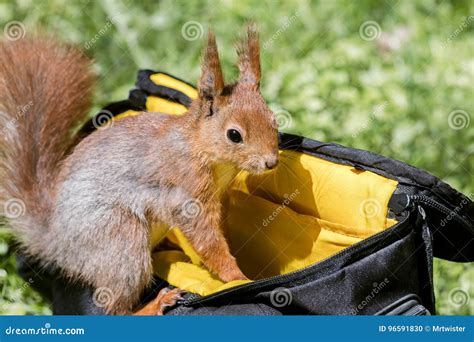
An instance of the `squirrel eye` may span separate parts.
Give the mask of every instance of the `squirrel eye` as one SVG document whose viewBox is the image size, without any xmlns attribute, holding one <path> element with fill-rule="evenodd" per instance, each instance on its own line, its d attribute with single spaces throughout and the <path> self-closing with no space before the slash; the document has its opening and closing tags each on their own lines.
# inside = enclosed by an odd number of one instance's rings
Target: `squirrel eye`
<svg viewBox="0 0 474 342">
<path fill-rule="evenodd" d="M 238 143 L 242 142 L 242 138 L 241 133 L 234 129 L 230 129 L 227 131 L 227 135 L 228 139 L 234 143 Z"/>
</svg>

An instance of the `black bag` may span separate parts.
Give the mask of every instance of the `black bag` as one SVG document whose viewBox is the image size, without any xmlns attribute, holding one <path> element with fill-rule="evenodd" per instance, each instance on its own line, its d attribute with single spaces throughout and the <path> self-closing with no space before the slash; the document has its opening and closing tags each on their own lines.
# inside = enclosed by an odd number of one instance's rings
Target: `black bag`
<svg viewBox="0 0 474 342">
<path fill-rule="evenodd" d="M 168 238 L 181 247 L 178 261 L 166 251 L 156 256 L 159 264 L 155 286 L 143 297 L 145 303 L 160 289 L 169 283 L 189 291 L 185 298 L 168 311 L 167 315 L 270 315 L 293 314 L 342 315 L 422 315 L 435 314 L 435 301 L 433 289 L 433 257 L 460 262 L 474 262 L 474 204 L 471 200 L 427 172 L 395 160 L 366 151 L 349 148 L 332 143 L 325 143 L 290 134 L 280 133 L 281 158 L 287 162 L 287 168 L 256 187 L 254 178 L 244 177 L 239 185 L 230 190 L 235 203 L 229 211 L 229 225 L 239 227 L 229 235 L 232 251 L 245 250 L 239 264 L 247 275 L 256 280 L 245 284 L 220 284 L 215 278 L 192 282 L 193 277 L 204 272 L 177 231 Z M 102 124 L 145 111 L 157 111 L 180 115 L 185 112 L 197 93 L 193 86 L 166 73 L 144 70 L 139 72 L 137 87 L 130 92 L 129 99 L 106 106 L 80 131 L 86 135 Z M 35 286 L 53 302 L 54 314 L 101 314 L 103 309 L 93 303 L 94 291 L 86 286 L 64 280 L 55 269 L 40 270 L 41 281 L 34 282 Z M 273 228 L 264 232 L 250 248 L 246 245 L 253 230 L 241 227 L 255 224 L 255 220 Z M 19 255 L 19 273 L 28 279 L 38 272 L 33 261 Z M 273 249 L 279 253 L 288 253 L 284 257 L 276 256 L 269 269 L 258 273 L 255 269 L 268 262 L 265 252 Z M 287 240 L 290 232 L 296 241 L 287 251 L 277 244 Z M 297 196 L 288 195 L 291 183 L 304 185 Z M 183 265 L 185 272 L 175 273 Z M 250 204 L 243 204 L 242 195 Z M 307 187 L 306 180 L 313 185 Z M 276 246 L 264 241 L 268 239 Z"/>
</svg>

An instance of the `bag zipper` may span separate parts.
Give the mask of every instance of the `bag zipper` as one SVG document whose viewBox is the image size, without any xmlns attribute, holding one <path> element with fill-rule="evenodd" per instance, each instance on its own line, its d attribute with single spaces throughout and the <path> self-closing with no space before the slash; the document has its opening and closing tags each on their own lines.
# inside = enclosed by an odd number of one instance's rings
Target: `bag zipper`
<svg viewBox="0 0 474 342">
<path fill-rule="evenodd" d="M 452 216 L 454 220 L 461 224 L 465 227 L 471 227 L 471 225 L 461 216 L 459 214 L 427 196 L 423 195 L 408 195 L 409 200 L 407 204 L 408 206 L 410 205 L 414 206 L 415 202 L 423 206 L 423 204 L 438 211 L 439 212 L 447 216 Z"/>
<path fill-rule="evenodd" d="M 382 240 L 385 236 L 405 223 L 408 218 L 408 214 L 404 219 L 393 226 L 376 234 L 353 245 L 344 249 L 337 253 L 316 263 L 296 271 L 282 275 L 275 276 L 254 281 L 250 283 L 223 290 L 207 296 L 202 296 L 195 294 L 190 295 L 187 299 L 177 302 L 177 305 L 189 306 L 221 297 L 237 291 L 245 291 L 281 283 L 283 281 L 290 281 L 296 278 L 302 278 L 311 270 L 318 266 L 323 266 L 328 263 L 347 254 L 352 252 L 356 249 L 360 249 L 367 245 L 372 243 L 378 240 Z"/>
</svg>

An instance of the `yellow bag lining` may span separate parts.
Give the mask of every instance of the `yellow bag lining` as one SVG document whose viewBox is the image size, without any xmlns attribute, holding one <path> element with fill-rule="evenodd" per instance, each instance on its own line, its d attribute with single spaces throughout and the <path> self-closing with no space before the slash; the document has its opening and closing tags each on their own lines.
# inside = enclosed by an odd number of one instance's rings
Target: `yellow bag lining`
<svg viewBox="0 0 474 342">
<path fill-rule="evenodd" d="M 150 108 L 156 108 L 156 110 L 147 110 L 150 111 L 164 113 L 172 115 L 180 115 L 186 113 L 188 110 L 184 105 L 165 99 L 150 95 L 147 97 L 146 104 L 147 109 Z M 115 116 L 113 120 L 119 120 L 126 117 L 139 115 L 144 112 L 140 111 L 132 110 L 128 110 L 124 112 Z"/>
<path fill-rule="evenodd" d="M 162 112 L 173 115 L 178 115 L 186 113 L 188 110 L 188 108 L 181 104 L 174 102 L 165 99 L 150 95 L 150 96 L 147 97 L 146 103 L 146 107 L 149 108 L 160 108 L 160 112 Z"/>
<path fill-rule="evenodd" d="M 225 231 L 232 252 L 244 273 L 251 279 L 260 279 L 296 271 L 320 261 L 395 224 L 395 220 L 387 218 L 388 202 L 396 187 L 397 182 L 368 171 L 357 170 L 352 167 L 334 163 L 309 155 L 292 151 L 280 151 L 281 165 L 275 170 L 260 176 L 252 176 L 243 172 L 238 175 L 227 193 L 229 199 L 225 217 Z M 208 271 L 202 264 L 198 256 L 177 228 L 173 228 L 166 237 L 179 247 L 174 250 L 163 250 L 154 254 L 155 271 L 158 276 L 173 285 L 188 291 L 202 295 L 207 295 L 248 282 L 249 281 L 234 281 L 226 284 Z"/>
<path fill-rule="evenodd" d="M 167 87 L 179 91 L 187 96 L 192 99 L 196 99 L 198 94 L 196 89 L 192 86 L 180 80 L 168 75 L 161 73 L 155 73 L 150 76 L 150 80 L 157 85 Z M 151 108 L 148 105 L 147 108 Z"/>
</svg>

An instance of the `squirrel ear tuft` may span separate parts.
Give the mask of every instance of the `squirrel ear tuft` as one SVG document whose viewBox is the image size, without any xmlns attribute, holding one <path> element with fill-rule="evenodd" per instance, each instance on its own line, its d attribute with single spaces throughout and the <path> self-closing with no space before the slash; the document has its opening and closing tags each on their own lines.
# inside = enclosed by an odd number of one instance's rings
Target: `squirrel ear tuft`
<svg viewBox="0 0 474 342">
<path fill-rule="evenodd" d="M 248 25 L 247 32 L 247 38 L 241 41 L 237 48 L 237 53 L 239 58 L 238 65 L 240 72 L 240 77 L 238 83 L 242 85 L 258 89 L 260 85 L 261 72 L 260 61 L 260 51 L 258 30 L 256 24 L 253 23 Z"/>
<path fill-rule="evenodd" d="M 202 60 L 201 73 L 198 88 L 200 97 L 213 97 L 221 93 L 224 87 L 224 80 L 220 63 L 216 41 L 214 33 L 210 30 L 209 30 L 207 43 Z"/>
</svg>

